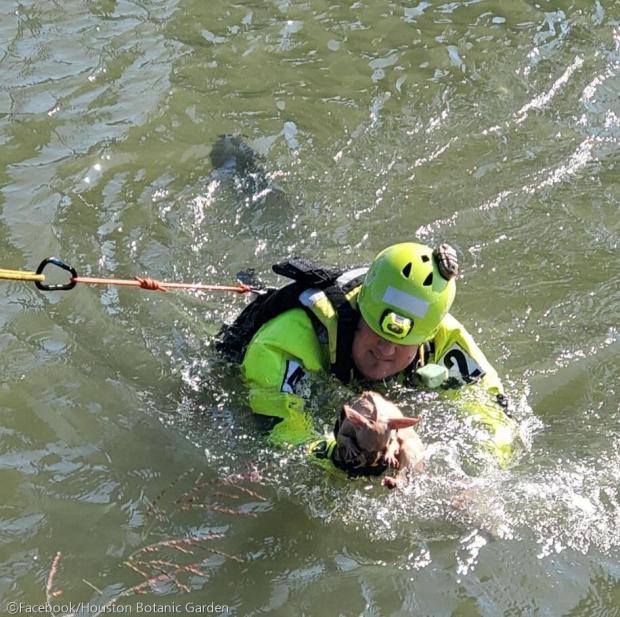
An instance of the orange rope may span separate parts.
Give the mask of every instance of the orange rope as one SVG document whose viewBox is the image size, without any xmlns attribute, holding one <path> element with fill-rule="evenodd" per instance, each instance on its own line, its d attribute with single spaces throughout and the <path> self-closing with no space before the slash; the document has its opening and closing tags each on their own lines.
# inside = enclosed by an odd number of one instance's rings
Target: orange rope
<svg viewBox="0 0 620 617">
<path fill-rule="evenodd" d="M 133 286 L 148 290 L 167 292 L 170 289 L 186 289 L 198 291 L 227 291 L 239 293 L 248 293 L 254 290 L 250 286 L 240 283 L 236 286 L 208 285 L 165 282 L 158 281 L 154 279 L 138 277 L 134 279 L 114 279 L 90 277 L 73 277 L 72 280 L 76 283 L 127 286 Z"/>
</svg>

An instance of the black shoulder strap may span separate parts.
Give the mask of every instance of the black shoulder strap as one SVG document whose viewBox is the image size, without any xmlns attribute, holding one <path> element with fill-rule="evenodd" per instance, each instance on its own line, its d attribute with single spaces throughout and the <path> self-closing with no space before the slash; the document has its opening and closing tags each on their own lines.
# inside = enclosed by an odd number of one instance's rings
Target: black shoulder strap
<svg viewBox="0 0 620 617">
<path fill-rule="evenodd" d="M 353 339 L 358 324 L 359 314 L 351 305 L 347 300 L 345 293 L 340 287 L 333 285 L 324 290 L 338 314 L 336 359 L 335 363 L 331 365 L 331 371 L 338 379 L 344 383 L 350 382 L 353 366 L 353 362 L 351 354 Z"/>
<path fill-rule="evenodd" d="M 365 268 L 360 274 L 349 279 L 342 285 L 335 281 L 324 291 L 337 312 L 338 316 L 336 360 L 331 367 L 331 371 L 342 383 L 348 383 L 351 379 L 354 367 L 352 356 L 352 346 L 360 315 L 358 311 L 353 308 L 346 298 L 347 293 L 362 283 L 365 272 Z"/>
</svg>

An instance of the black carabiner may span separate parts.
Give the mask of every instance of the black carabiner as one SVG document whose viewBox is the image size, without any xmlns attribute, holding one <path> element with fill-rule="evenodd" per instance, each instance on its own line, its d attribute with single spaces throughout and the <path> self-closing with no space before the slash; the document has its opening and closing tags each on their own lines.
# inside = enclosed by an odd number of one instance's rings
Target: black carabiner
<svg viewBox="0 0 620 617">
<path fill-rule="evenodd" d="M 55 257 L 50 257 L 43 260 L 39 265 L 36 271 L 36 274 L 41 274 L 47 265 L 50 264 L 57 266 L 69 272 L 73 276 L 67 284 L 60 284 L 48 285 L 40 281 L 35 281 L 36 287 L 41 290 L 48 291 L 69 290 L 75 287 L 76 283 L 75 279 L 78 277 L 77 272 L 73 267 L 67 264 L 60 259 Z"/>
</svg>

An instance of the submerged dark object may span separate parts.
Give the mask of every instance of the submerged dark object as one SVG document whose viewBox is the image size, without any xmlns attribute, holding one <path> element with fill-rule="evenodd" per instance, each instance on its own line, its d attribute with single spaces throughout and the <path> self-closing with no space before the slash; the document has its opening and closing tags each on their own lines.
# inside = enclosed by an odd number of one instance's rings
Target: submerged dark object
<svg viewBox="0 0 620 617">
<path fill-rule="evenodd" d="M 288 211 L 289 202 L 285 193 L 280 189 L 274 186 L 262 163 L 260 155 L 239 136 L 232 134 L 223 134 L 215 141 L 210 154 L 210 159 L 214 169 L 213 176 L 219 180 L 231 180 L 240 194 L 251 203 L 260 203 L 267 212 L 283 208 Z"/>
<path fill-rule="evenodd" d="M 260 168 L 258 154 L 243 140 L 239 136 L 230 134 L 222 134 L 214 144 L 210 154 L 210 159 L 214 169 L 229 173 L 235 173 L 241 175 L 261 173 L 264 175 L 264 171 Z"/>
</svg>

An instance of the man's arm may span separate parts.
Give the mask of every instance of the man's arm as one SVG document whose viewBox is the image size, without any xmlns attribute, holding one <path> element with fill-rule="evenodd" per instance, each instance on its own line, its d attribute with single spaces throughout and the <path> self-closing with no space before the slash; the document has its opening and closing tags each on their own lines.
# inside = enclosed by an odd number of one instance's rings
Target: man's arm
<svg viewBox="0 0 620 617">
<path fill-rule="evenodd" d="M 450 379 L 461 384 L 473 383 L 477 382 L 492 395 L 504 395 L 503 387 L 496 371 L 488 361 L 483 353 L 462 324 L 451 315 L 447 315 L 442 321 L 434 341 L 434 352 L 432 362 L 445 366 L 448 370 Z"/>
<path fill-rule="evenodd" d="M 455 386 L 478 383 L 485 392 L 476 391 L 455 393 L 454 396 L 459 398 L 459 406 L 468 414 L 487 427 L 490 434 L 490 439 L 487 445 L 502 464 L 507 464 L 512 456 L 512 446 L 517 434 L 517 423 L 509 417 L 502 384 L 497 373 L 461 323 L 449 314 L 442 321 L 437 335 L 434 340 L 434 352 L 429 361 L 445 366 L 449 373 L 449 379 Z"/>
<path fill-rule="evenodd" d="M 308 441 L 315 433 L 311 420 L 305 412 L 304 401 L 298 391 L 298 385 L 307 372 L 319 372 L 328 369 L 328 361 L 325 357 L 325 352 L 317 339 L 311 320 L 302 309 L 291 309 L 262 326 L 253 338 L 246 351 L 242 365 L 243 374 L 249 389 L 249 403 L 254 412 L 283 419 L 271 431 L 270 438 L 273 442 L 297 444 Z"/>
</svg>

